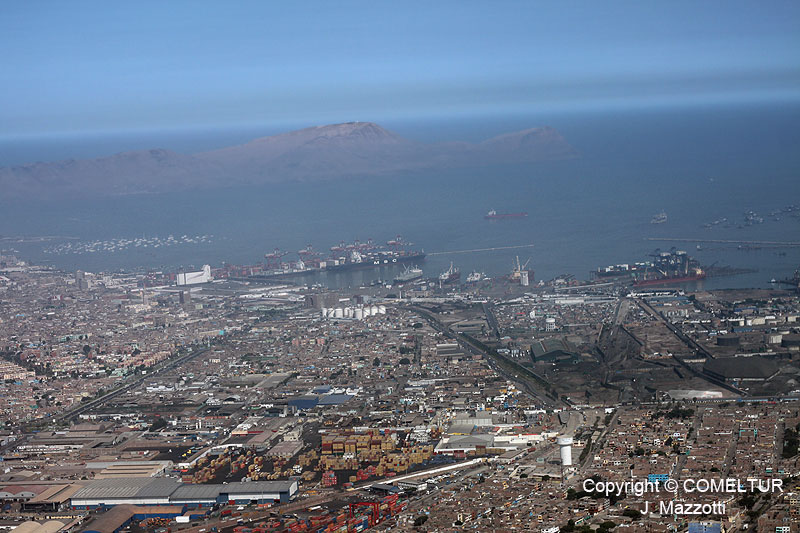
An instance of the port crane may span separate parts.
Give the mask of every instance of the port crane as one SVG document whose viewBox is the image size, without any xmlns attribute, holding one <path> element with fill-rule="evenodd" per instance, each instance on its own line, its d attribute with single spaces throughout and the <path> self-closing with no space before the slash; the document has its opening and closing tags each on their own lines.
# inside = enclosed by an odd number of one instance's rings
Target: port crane
<svg viewBox="0 0 800 533">
<path fill-rule="evenodd" d="M 289 252 L 283 251 L 276 247 L 273 252 L 265 254 L 265 258 L 267 261 L 267 268 L 279 268 L 281 263 L 282 258 L 288 254 Z"/>
<path fill-rule="evenodd" d="M 520 261 L 519 256 L 516 256 L 516 259 L 512 266 L 513 270 L 512 269 L 511 279 L 512 281 L 520 279 L 522 271 L 527 269 L 527 267 L 530 262 L 530 258 L 522 265 Z"/>
</svg>

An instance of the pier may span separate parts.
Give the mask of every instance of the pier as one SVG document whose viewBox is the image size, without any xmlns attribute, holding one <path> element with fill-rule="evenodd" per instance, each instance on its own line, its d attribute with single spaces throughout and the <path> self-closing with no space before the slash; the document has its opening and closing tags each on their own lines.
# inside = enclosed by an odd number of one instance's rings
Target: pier
<svg viewBox="0 0 800 533">
<path fill-rule="evenodd" d="M 447 251 L 433 252 L 426 254 L 429 256 L 433 256 L 455 254 L 464 254 L 482 252 L 517 249 L 534 247 L 534 244 L 526 244 L 524 245 L 517 245 L 509 246 L 493 247 L 473 249 L 461 250 Z"/>
</svg>

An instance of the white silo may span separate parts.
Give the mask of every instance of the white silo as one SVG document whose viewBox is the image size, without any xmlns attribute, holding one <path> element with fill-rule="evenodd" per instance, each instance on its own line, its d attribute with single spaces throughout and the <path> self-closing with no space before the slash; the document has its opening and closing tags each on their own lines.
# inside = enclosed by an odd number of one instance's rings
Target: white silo
<svg viewBox="0 0 800 533">
<path fill-rule="evenodd" d="M 345 318 L 352 318 L 353 316 L 353 309 L 350 307 L 346 307 L 344 311 L 344 314 Z"/>
<path fill-rule="evenodd" d="M 335 309 L 333 308 L 328 308 L 327 311 L 327 317 L 332 318 L 335 316 Z"/>
<path fill-rule="evenodd" d="M 386 314 L 386 307 L 383 305 L 378 306 L 379 314 Z"/>
<path fill-rule="evenodd" d="M 563 467 L 567 467 L 572 466 L 572 450 L 573 438 L 567 436 L 557 437 L 557 443 L 560 449 L 560 453 L 561 463 Z"/>
<path fill-rule="evenodd" d="M 520 274 L 520 282 L 521 286 L 529 286 L 529 275 L 528 271 L 521 271 Z"/>
<path fill-rule="evenodd" d="M 328 308 L 324 307 L 322 308 L 321 309 L 321 314 L 322 318 L 326 318 L 328 315 Z"/>
<path fill-rule="evenodd" d="M 362 320 L 364 317 L 364 309 L 359 307 L 354 310 L 354 318 L 358 320 Z"/>
<path fill-rule="evenodd" d="M 376 305 L 372 305 L 370 309 L 370 314 L 373 315 L 373 316 L 378 314 L 378 308 Z"/>
<path fill-rule="evenodd" d="M 335 311 L 335 315 L 334 313 L 335 318 L 343 318 L 344 316 L 344 312 L 343 308 L 336 308 Z"/>
</svg>

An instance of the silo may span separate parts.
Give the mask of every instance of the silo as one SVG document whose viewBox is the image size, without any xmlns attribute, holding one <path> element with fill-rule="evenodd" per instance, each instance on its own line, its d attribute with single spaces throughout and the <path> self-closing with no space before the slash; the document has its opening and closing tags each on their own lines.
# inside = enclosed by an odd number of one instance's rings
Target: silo
<svg viewBox="0 0 800 533">
<path fill-rule="evenodd" d="M 326 318 L 328 315 L 328 309 L 324 307 L 321 310 L 321 314 L 322 318 Z"/>
<path fill-rule="evenodd" d="M 334 313 L 335 318 L 343 318 L 344 316 L 344 310 L 341 308 L 336 308 L 335 311 L 335 315 Z"/>
<path fill-rule="evenodd" d="M 386 307 L 383 305 L 378 306 L 379 314 L 386 314 Z"/>
<path fill-rule="evenodd" d="M 354 311 L 354 318 L 358 320 L 362 320 L 364 316 L 364 312 L 363 308 L 356 308 Z"/>
<path fill-rule="evenodd" d="M 573 438 L 567 436 L 557 437 L 557 443 L 560 449 L 560 455 L 562 466 L 567 467 L 572 466 L 572 452 L 571 448 L 573 443 Z"/>
<path fill-rule="evenodd" d="M 372 305 L 370 309 L 370 314 L 373 315 L 373 316 L 378 314 L 378 308 L 376 305 Z"/>
<path fill-rule="evenodd" d="M 327 312 L 327 316 L 332 319 L 335 315 L 335 309 L 333 308 L 328 308 Z"/>
<path fill-rule="evenodd" d="M 350 307 L 346 307 L 344 311 L 344 317 L 347 318 L 352 318 L 353 316 L 353 309 Z"/>
</svg>

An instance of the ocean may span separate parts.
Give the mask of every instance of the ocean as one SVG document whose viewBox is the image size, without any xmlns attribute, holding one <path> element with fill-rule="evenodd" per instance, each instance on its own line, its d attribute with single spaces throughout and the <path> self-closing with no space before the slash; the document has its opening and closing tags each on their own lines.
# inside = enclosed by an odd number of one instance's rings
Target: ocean
<svg viewBox="0 0 800 533">
<path fill-rule="evenodd" d="M 554 126 L 581 154 L 579 158 L 528 165 L 409 173 L 399 175 L 233 189 L 55 202 L 14 202 L 0 198 L 0 234 L 8 236 L 66 235 L 76 243 L 124 238 L 211 235 L 209 242 L 187 243 L 165 247 L 89 253 L 46 253 L 59 243 L 0 243 L 0 248 L 15 250 L 21 258 L 70 270 L 104 271 L 143 268 L 172 270 L 220 263 L 252 264 L 277 247 L 294 253 L 309 244 L 322 252 L 341 242 L 372 239 L 379 244 L 400 235 L 427 253 L 438 252 L 420 265 L 428 276 L 435 276 L 453 261 L 465 275 L 475 269 L 493 277 L 509 273 L 516 255 L 534 271 L 536 281 L 568 273 L 585 280 L 595 267 L 646 260 L 657 250 L 684 249 L 703 264 L 758 270 L 748 274 L 710 278 L 689 286 L 712 288 L 769 287 L 769 280 L 790 277 L 800 263 L 800 247 L 740 246 L 736 244 L 653 241 L 649 238 L 800 242 L 800 212 L 780 212 L 790 204 L 800 205 L 800 134 L 796 126 L 800 113 L 798 105 L 753 105 L 460 118 L 456 120 L 375 121 L 407 138 L 426 141 L 479 140 L 506 132 L 542 125 Z M 130 149 L 161 147 L 190 153 L 277 132 L 246 129 L 215 132 L 175 133 L 142 133 L 132 136 L 0 141 L 0 165 L 72 157 L 93 157 Z M 363 271 L 322 280 L 337 286 L 358 285 L 395 272 Z M 488 221 L 483 217 L 491 208 L 501 212 L 528 212 L 528 218 Z M 531 244 L 528 248 L 447 255 L 440 252 Z M 650 218 L 662 210 L 669 214 L 667 223 L 653 225 Z M 764 221 L 746 225 L 745 214 L 752 211 Z"/>
</svg>

